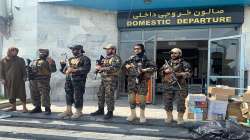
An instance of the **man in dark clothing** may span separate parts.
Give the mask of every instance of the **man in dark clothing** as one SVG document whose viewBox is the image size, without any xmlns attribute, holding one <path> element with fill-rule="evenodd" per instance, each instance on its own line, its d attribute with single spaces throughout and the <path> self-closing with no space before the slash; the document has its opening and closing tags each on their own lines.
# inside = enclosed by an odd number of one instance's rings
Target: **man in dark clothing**
<svg viewBox="0 0 250 140">
<path fill-rule="evenodd" d="M 45 107 L 45 114 L 47 115 L 51 114 L 51 112 L 50 105 L 51 107 L 50 98 L 50 82 L 51 74 L 54 72 L 56 72 L 56 68 L 55 61 L 51 58 L 49 56 L 49 50 L 47 49 L 39 49 L 39 58 L 33 61 L 31 65 L 31 70 L 33 77 L 30 77 L 30 89 L 32 102 L 35 107 L 30 113 L 38 113 L 42 112 L 41 105 Z"/>
<path fill-rule="evenodd" d="M 145 52 L 144 45 L 142 44 L 136 44 L 134 47 L 134 51 L 135 55 L 132 55 L 124 64 L 123 69 L 125 73 L 128 77 L 128 88 L 129 92 L 128 95 L 131 112 L 130 117 L 129 115 L 127 119 L 128 121 L 132 121 L 137 118 L 136 117 L 136 95 L 138 95 L 140 99 L 140 122 L 145 124 L 146 120 L 145 116 L 146 98 L 147 92 L 148 87 L 147 82 L 150 78 L 152 74 L 156 71 L 156 66 L 146 57 Z"/>
<path fill-rule="evenodd" d="M 83 46 L 81 45 L 76 45 L 72 47 L 69 48 L 71 49 L 74 56 L 68 59 L 68 62 L 63 61 L 59 62 L 61 63 L 61 72 L 65 74 L 66 76 L 65 88 L 66 96 L 66 102 L 67 106 L 65 111 L 63 113 L 59 114 L 59 117 L 63 118 L 70 117 L 74 119 L 80 118 L 82 115 L 83 101 L 83 95 L 85 92 L 85 86 L 87 75 L 89 72 L 91 68 L 91 62 L 89 58 L 82 53 L 84 53 Z M 73 102 L 77 111 L 73 115 L 72 111 L 72 108 Z"/>
<path fill-rule="evenodd" d="M 18 49 L 13 47 L 8 49 L 7 56 L 1 60 L 0 65 L 0 79 L 4 85 L 4 88 L 7 95 L 9 99 L 9 101 L 12 106 L 8 111 L 16 111 L 16 98 L 19 98 L 21 101 L 23 105 L 23 112 L 28 112 L 27 108 L 26 107 L 26 96 L 25 85 L 26 75 L 25 62 L 23 58 L 17 56 L 19 50 Z"/>
</svg>

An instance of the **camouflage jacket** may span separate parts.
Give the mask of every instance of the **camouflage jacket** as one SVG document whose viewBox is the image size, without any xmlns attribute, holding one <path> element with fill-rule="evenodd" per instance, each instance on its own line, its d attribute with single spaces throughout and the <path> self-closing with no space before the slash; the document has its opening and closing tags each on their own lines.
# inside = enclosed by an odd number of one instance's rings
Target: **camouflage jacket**
<svg viewBox="0 0 250 140">
<path fill-rule="evenodd" d="M 139 57 L 136 55 L 131 56 L 127 61 L 123 64 L 123 70 L 127 76 L 137 78 L 135 77 L 139 77 L 140 80 L 148 80 L 157 69 L 156 65 L 149 60 L 146 56 L 146 55 L 141 56 L 143 57 Z M 128 69 L 127 69 L 124 67 L 128 64 L 132 64 L 135 66 L 133 67 L 132 67 Z M 146 70 L 145 72 L 141 72 L 141 69 L 145 69 Z"/>
<path fill-rule="evenodd" d="M 32 75 L 34 77 L 30 78 L 34 80 L 49 79 L 51 77 L 51 73 L 56 72 L 57 68 L 56 70 L 56 65 L 54 60 L 52 58 L 52 63 L 50 64 L 46 58 L 46 60 L 44 59 L 39 58 L 35 60 L 34 60 L 31 65 L 31 69 Z"/>
<path fill-rule="evenodd" d="M 118 75 L 120 71 L 121 65 L 122 61 L 121 63 L 121 58 L 117 55 L 114 55 L 110 56 L 106 56 L 103 60 L 101 67 L 102 67 L 101 69 L 101 73 L 100 71 L 102 79 L 104 78 L 104 79 L 111 76 L 118 76 Z"/>
<path fill-rule="evenodd" d="M 188 80 L 191 76 L 191 67 L 189 63 L 182 59 L 177 59 L 179 60 L 169 60 L 167 65 L 167 63 L 162 66 L 160 70 L 160 74 L 162 77 L 162 81 L 166 83 L 166 84 L 170 84 L 166 82 L 168 77 L 168 73 L 167 75 L 164 71 L 167 69 L 169 69 L 168 64 L 170 67 L 170 68 L 174 73 L 178 81 L 183 88 L 186 88 L 187 86 L 187 78 Z M 169 85 L 167 86 L 171 86 L 173 85 Z"/>
<path fill-rule="evenodd" d="M 90 72 L 91 66 L 91 60 L 86 56 L 82 55 L 77 57 L 72 57 L 68 59 L 68 63 L 66 67 L 64 68 L 63 73 L 65 73 L 68 68 L 71 67 L 77 70 L 76 71 L 76 72 L 70 74 L 66 76 L 66 80 L 85 80 L 87 78 L 87 74 Z"/>
</svg>

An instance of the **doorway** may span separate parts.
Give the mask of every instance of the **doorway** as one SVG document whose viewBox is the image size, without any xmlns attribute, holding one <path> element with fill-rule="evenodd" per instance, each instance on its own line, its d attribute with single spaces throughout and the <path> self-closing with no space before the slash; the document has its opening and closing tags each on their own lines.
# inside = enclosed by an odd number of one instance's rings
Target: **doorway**
<svg viewBox="0 0 250 140">
<path fill-rule="evenodd" d="M 156 44 L 156 62 L 158 69 L 164 64 L 166 60 L 170 60 L 170 55 L 169 53 L 172 48 L 176 48 L 176 47 L 181 49 L 183 54 L 183 59 L 187 61 L 191 66 L 192 70 L 192 76 L 189 81 L 188 79 L 189 87 L 189 92 L 192 93 L 205 93 L 206 91 L 207 79 L 207 73 L 208 67 L 207 69 L 208 59 L 208 40 L 190 40 L 185 41 L 158 41 Z M 157 75 L 156 82 L 156 97 L 157 102 L 161 102 L 163 91 L 163 85 L 161 79 L 161 78 L 158 73 Z"/>
<path fill-rule="evenodd" d="M 244 40 L 240 32 L 239 27 L 230 27 L 222 26 L 220 27 L 206 27 L 202 28 L 190 27 L 192 28 L 164 29 L 148 30 L 144 29 L 140 30 L 122 30 L 120 33 L 120 45 L 118 50 L 122 60 L 126 60 L 132 53 L 131 51 L 134 44 L 138 43 L 142 43 L 145 45 L 146 53 L 149 59 L 156 63 L 158 67 L 162 66 L 165 59 L 169 60 L 169 55 L 167 54 L 172 48 L 177 47 L 181 48 L 183 51 L 184 59 L 190 63 L 193 71 L 193 75 L 189 81 L 189 93 L 207 93 L 207 86 L 226 85 L 242 89 L 244 86 Z M 150 103 L 156 104 L 161 96 L 161 82 L 158 73 L 152 76 L 149 84 L 150 86 L 148 94 L 152 94 Z M 119 87 L 120 95 L 127 95 L 126 90 L 126 80 L 124 75 L 119 78 Z M 231 71 L 226 71 L 224 70 L 229 67 Z M 237 93 L 243 93 L 242 91 L 238 90 Z"/>
</svg>

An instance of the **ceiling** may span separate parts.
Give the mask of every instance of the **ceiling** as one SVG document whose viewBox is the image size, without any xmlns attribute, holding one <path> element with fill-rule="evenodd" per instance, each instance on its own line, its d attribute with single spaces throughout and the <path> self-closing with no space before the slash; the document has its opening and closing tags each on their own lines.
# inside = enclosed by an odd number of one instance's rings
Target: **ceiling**
<svg viewBox="0 0 250 140">
<path fill-rule="evenodd" d="M 250 5 L 250 0 L 39 0 L 39 2 L 48 2 L 57 4 L 68 5 L 87 8 L 104 10 L 115 11 L 122 11 L 137 10 L 158 9 L 167 9 L 178 8 L 199 7 L 206 7 L 223 6 L 242 5 L 242 6 L 246 5 Z M 149 1 L 150 2 L 145 2 L 145 1 Z"/>
</svg>

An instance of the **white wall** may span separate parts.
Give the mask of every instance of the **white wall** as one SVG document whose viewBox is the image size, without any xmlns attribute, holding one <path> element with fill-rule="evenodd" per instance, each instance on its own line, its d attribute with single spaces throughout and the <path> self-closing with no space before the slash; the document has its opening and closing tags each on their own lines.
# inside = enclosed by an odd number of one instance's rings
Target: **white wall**
<svg viewBox="0 0 250 140">
<path fill-rule="evenodd" d="M 94 81 L 94 74 L 95 60 L 104 52 L 102 48 L 105 44 L 112 43 L 116 45 L 118 44 L 118 32 L 116 22 L 116 13 L 86 9 L 76 7 L 57 5 L 52 4 L 38 3 L 37 0 L 14 0 L 13 6 L 17 5 L 21 9 L 14 9 L 14 20 L 11 29 L 11 34 L 10 38 L 4 40 L 4 45 L 3 54 L 5 55 L 8 47 L 14 45 L 20 49 L 20 56 L 27 58 L 35 58 L 37 49 L 40 48 L 47 48 L 50 50 L 50 54 L 56 61 L 59 70 L 59 62 L 62 58 L 61 54 L 64 53 L 71 54 L 70 50 L 66 47 L 70 44 L 79 43 L 84 44 L 84 50 L 86 51 L 86 55 L 90 57 L 92 61 L 92 68 L 87 80 L 85 99 L 94 99 L 96 96 L 96 91 L 100 83 L 100 79 Z M 64 86 L 64 81 L 65 77 L 59 71 L 52 75 L 51 85 L 52 101 L 63 101 L 65 97 Z"/>
<path fill-rule="evenodd" d="M 69 56 L 71 53 L 67 46 L 70 44 L 79 43 L 83 44 L 86 55 L 90 57 L 92 61 L 92 68 L 90 73 L 89 73 L 86 85 L 86 90 L 85 99 L 92 99 L 96 97 L 96 91 L 98 88 L 100 81 L 98 80 L 94 80 L 95 61 L 100 55 L 104 53 L 102 47 L 109 42 L 117 45 L 118 37 L 118 33 L 116 25 L 116 13 L 104 12 L 103 11 L 91 10 L 80 8 L 68 6 L 59 6 L 51 4 L 39 4 L 38 9 L 38 48 L 49 48 L 51 52 L 52 57 L 58 62 L 62 58 L 61 54 L 66 52 Z M 60 100 L 64 99 L 64 76 L 59 72 L 53 75 L 52 90 L 52 98 L 55 100 Z"/>
<path fill-rule="evenodd" d="M 245 44 L 245 61 L 246 59 L 245 63 L 245 67 L 248 71 L 248 86 L 250 86 L 250 54 L 249 56 L 250 50 L 250 7 L 245 7 L 244 20 L 244 22 L 242 26 L 242 32 L 244 36 Z"/>
<path fill-rule="evenodd" d="M 6 5 L 6 0 L 0 0 L 0 17 L 3 16 L 1 17 L 6 17 L 7 12 Z"/>
<path fill-rule="evenodd" d="M 10 35 L 5 37 L 3 43 L 3 51 L 2 56 L 6 56 L 7 49 L 11 46 L 15 46 L 20 49 L 19 56 L 26 58 L 31 58 L 35 56 L 35 52 L 37 48 L 37 4 L 36 0 L 28 0 L 30 1 L 22 0 L 13 0 L 13 7 L 17 7 L 13 9 L 13 14 L 14 18 L 10 28 Z M 26 85 L 26 89 L 28 97 L 29 97 L 28 82 Z"/>
</svg>

